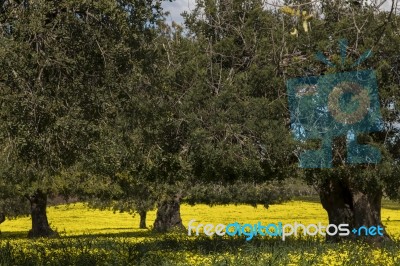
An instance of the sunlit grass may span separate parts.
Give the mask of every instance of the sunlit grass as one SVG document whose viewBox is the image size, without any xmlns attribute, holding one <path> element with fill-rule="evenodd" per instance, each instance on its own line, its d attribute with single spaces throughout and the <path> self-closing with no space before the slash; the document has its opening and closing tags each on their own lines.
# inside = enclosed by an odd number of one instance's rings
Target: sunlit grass
<svg viewBox="0 0 400 266">
<path fill-rule="evenodd" d="M 203 204 L 192 206 L 185 204 L 181 205 L 181 215 L 184 225 L 187 226 L 190 220 L 195 219 L 197 223 L 228 224 L 234 222 L 255 224 L 260 220 L 263 224 L 280 222 L 285 223 L 290 223 L 299 222 L 305 224 L 317 223 L 328 224 L 328 220 L 326 212 L 322 207 L 320 203 L 301 201 L 291 201 L 277 205 L 272 205 L 266 210 L 261 204 L 256 208 L 246 205 L 219 205 L 211 207 Z M 139 231 L 144 231 L 139 229 L 139 215 L 133 215 L 126 213 L 121 213 L 108 210 L 98 210 L 90 209 L 82 203 L 53 206 L 48 208 L 48 217 L 52 227 L 60 233 L 67 236 L 87 234 L 114 234 Z M 384 205 L 391 207 L 382 209 L 382 220 L 387 230 L 391 235 L 396 237 L 400 236 L 400 211 L 394 207 L 399 206 L 400 209 L 400 204 L 386 201 Z M 14 232 L 27 233 L 31 226 L 31 221 L 30 217 L 22 217 L 20 218 L 6 221 L 0 225 L 0 229 L 3 233 L 10 232 Z M 147 225 L 151 228 L 156 216 L 156 211 L 150 211 L 147 215 Z"/>
<path fill-rule="evenodd" d="M 0 265 L 294 265 L 400 265 L 400 250 L 398 241 L 388 245 L 375 247 L 361 242 L 347 242 L 336 244 L 325 243 L 321 238 L 298 239 L 291 237 L 285 241 L 275 238 L 254 238 L 250 241 L 245 241 L 243 237 L 226 237 L 188 236 L 187 233 L 157 234 L 147 230 L 139 229 L 139 217 L 126 213 L 116 213 L 90 209 L 81 203 L 48 207 L 48 214 L 51 226 L 61 234 L 62 238 L 29 240 L 26 236 L 31 224 L 30 218 L 24 217 L 7 221 L 0 225 Z M 267 209 L 262 206 L 254 207 L 242 205 L 208 206 L 200 204 L 193 206 L 182 204 L 181 209 L 183 223 L 186 227 L 191 219 L 196 219 L 198 223 L 226 224 L 234 222 L 245 223 L 256 223 L 260 221 L 264 224 L 275 222 L 289 223 L 300 222 L 304 224 L 328 223 L 327 216 L 320 203 L 298 200 L 271 206 Z M 400 205 L 386 200 L 382 212 L 382 219 L 390 234 L 398 240 L 400 233 Z M 147 214 L 147 223 L 151 230 L 155 217 L 155 210 Z"/>
</svg>

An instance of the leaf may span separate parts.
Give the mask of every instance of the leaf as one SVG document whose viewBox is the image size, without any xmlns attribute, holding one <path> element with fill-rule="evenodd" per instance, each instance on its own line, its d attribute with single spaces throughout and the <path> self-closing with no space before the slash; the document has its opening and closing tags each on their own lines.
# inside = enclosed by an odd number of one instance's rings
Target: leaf
<svg viewBox="0 0 400 266">
<path fill-rule="evenodd" d="M 308 32 L 308 22 L 304 20 L 303 23 L 303 28 L 305 32 Z"/>
<path fill-rule="evenodd" d="M 311 14 L 306 16 L 302 19 L 305 21 L 308 21 L 313 19 L 313 15 Z"/>
<path fill-rule="evenodd" d="M 288 15 L 295 16 L 296 14 L 294 13 L 296 13 L 294 9 L 288 6 L 284 6 L 280 9 L 281 11 L 282 12 Z"/>
</svg>

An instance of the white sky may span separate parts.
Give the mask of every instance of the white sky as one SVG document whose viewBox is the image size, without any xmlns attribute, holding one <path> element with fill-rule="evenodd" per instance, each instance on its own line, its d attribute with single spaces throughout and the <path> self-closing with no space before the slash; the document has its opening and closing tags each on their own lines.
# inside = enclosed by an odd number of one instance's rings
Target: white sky
<svg viewBox="0 0 400 266">
<path fill-rule="evenodd" d="M 163 7 L 165 11 L 169 11 L 171 13 L 170 14 L 167 18 L 167 22 L 171 23 L 173 21 L 177 22 L 179 25 L 179 23 L 183 23 L 183 19 L 180 14 L 185 11 L 189 11 L 195 8 L 195 0 L 176 0 L 173 2 L 163 2 Z"/>
</svg>

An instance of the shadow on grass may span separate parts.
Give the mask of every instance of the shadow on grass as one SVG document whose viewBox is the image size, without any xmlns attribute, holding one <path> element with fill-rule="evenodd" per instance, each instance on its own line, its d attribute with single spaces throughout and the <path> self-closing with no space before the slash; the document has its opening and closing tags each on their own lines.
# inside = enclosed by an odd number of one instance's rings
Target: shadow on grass
<svg viewBox="0 0 400 266">
<path fill-rule="evenodd" d="M 186 250 L 202 250 L 207 253 L 213 251 L 222 250 L 221 252 L 251 245 L 256 247 L 262 245 L 297 245 L 304 246 L 324 243 L 323 239 L 314 238 L 304 239 L 288 239 L 283 242 L 280 238 L 264 237 L 255 237 L 249 241 L 246 241 L 245 237 L 230 237 L 226 236 L 222 237 L 192 236 L 188 236 L 186 232 L 162 233 L 150 230 L 141 230 L 141 231 L 110 233 L 100 233 L 76 235 L 54 237 L 50 239 L 71 244 L 75 242 L 77 243 L 92 242 L 95 240 L 99 243 L 104 242 L 115 242 L 128 244 L 135 247 L 140 250 L 163 250 L 167 251 Z M 0 232 L 0 240 L 27 240 L 28 231 L 19 231 L 15 232 Z M 139 242 L 135 242 L 136 238 L 141 238 Z"/>
<path fill-rule="evenodd" d="M 158 236 L 163 234 L 154 232 L 150 230 L 143 229 L 140 231 L 125 232 L 113 233 L 86 233 L 79 235 L 62 236 L 61 238 L 69 239 L 84 238 L 116 238 L 120 237 L 125 238 L 150 238 Z M 113 228 L 111 229 L 115 229 L 117 228 Z M 126 228 L 122 228 L 120 229 L 124 229 Z"/>
<path fill-rule="evenodd" d="M 61 237 L 47 241 L 43 241 L 39 244 L 35 241 L 28 241 L 16 242 L 5 240 L 6 244 L 0 247 L 0 260 L 8 254 L 12 257 L 16 249 L 21 255 L 18 261 L 12 261 L 4 265 L 41 265 L 51 257 L 52 251 L 57 251 L 57 265 L 177 265 L 173 263 L 185 258 L 182 254 L 190 256 L 212 257 L 214 261 L 226 257 L 232 257 L 237 263 L 232 265 L 249 265 L 260 257 L 260 254 L 271 254 L 269 262 L 261 265 L 287 265 L 288 254 L 306 254 L 307 259 L 310 263 L 301 265 L 313 265 L 312 262 L 329 251 L 343 252 L 343 248 L 347 250 L 357 249 L 358 243 L 326 243 L 323 238 L 290 238 L 283 241 L 278 237 L 255 237 L 247 242 L 244 237 L 231 237 L 225 236 L 221 237 L 189 236 L 185 233 L 170 233 L 164 234 L 153 232 L 149 230 L 142 231 L 108 234 L 97 234 Z M 384 247 L 393 254 L 397 254 L 400 246 L 400 242 L 396 241 Z M 24 257 L 30 258 L 29 264 L 25 262 Z M 228 262 L 216 265 L 231 265 Z M 95 254 L 103 251 L 104 256 Z M 18 251 L 19 247 L 23 247 L 22 251 Z"/>
<path fill-rule="evenodd" d="M 396 210 L 400 210 L 400 202 L 388 199 L 383 199 L 382 202 L 382 208 L 387 209 Z M 314 203 L 320 203 L 320 200 L 318 196 L 314 195 L 311 195 L 307 196 L 297 196 L 292 199 L 295 201 L 302 201 Z"/>
<path fill-rule="evenodd" d="M 163 234 L 144 229 L 143 230 L 130 232 L 108 233 L 85 233 L 77 235 L 66 235 L 62 232 L 57 232 L 61 235 L 58 237 L 53 238 L 60 239 L 78 239 L 109 238 L 116 238 L 120 237 L 125 238 L 152 238 L 157 237 L 163 235 Z M 11 240 L 28 239 L 28 231 L 13 231 L 15 232 L 0 231 L 0 240 Z M 125 228 L 106 228 L 103 230 L 116 229 L 127 229 Z"/>
<path fill-rule="evenodd" d="M 9 239 L 7 240 L 16 239 L 26 239 L 28 235 L 28 231 L 20 231 L 10 232 L 0 231 L 0 240 Z"/>
<path fill-rule="evenodd" d="M 400 210 L 400 202 L 396 201 L 389 200 L 387 199 L 383 199 L 382 202 L 382 208 L 394 210 Z"/>
<path fill-rule="evenodd" d="M 292 199 L 295 201 L 301 201 L 315 203 L 320 203 L 320 200 L 318 196 L 314 195 L 311 195 L 307 196 L 297 196 Z"/>
</svg>

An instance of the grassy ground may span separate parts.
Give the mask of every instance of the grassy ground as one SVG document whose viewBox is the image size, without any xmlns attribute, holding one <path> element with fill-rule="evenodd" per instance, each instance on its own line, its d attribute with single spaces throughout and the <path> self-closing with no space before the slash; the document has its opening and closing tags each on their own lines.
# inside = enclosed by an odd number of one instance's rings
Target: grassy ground
<svg viewBox="0 0 400 266">
<path fill-rule="evenodd" d="M 61 238 L 46 240 L 27 240 L 26 236 L 32 221 L 27 217 L 7 221 L 0 225 L 0 265 L 400 265 L 400 241 L 400 204 L 384 200 L 382 214 L 383 222 L 390 234 L 396 239 L 395 243 L 378 248 L 359 243 L 326 244 L 322 238 L 297 238 L 291 237 L 286 241 L 270 237 L 257 238 L 247 241 L 242 237 L 223 237 L 189 236 L 185 233 L 176 233 L 164 235 L 152 233 L 151 231 L 138 229 L 139 217 L 123 213 L 116 213 L 89 209 L 81 203 L 49 207 L 48 213 L 51 226 L 59 231 Z M 185 204 L 181 208 L 183 222 L 186 227 L 191 219 L 196 219 L 196 223 L 228 224 L 234 222 L 254 224 L 260 221 L 264 224 L 274 222 L 293 223 L 297 221 L 305 224 L 318 223 L 327 224 L 326 213 L 318 202 L 304 198 L 299 200 L 271 206 L 268 210 L 261 206 L 254 208 L 250 206 L 237 206 L 231 205 L 210 207 L 203 205 L 190 206 Z M 153 224 L 155 217 L 155 211 L 148 213 L 148 225 Z"/>
</svg>

